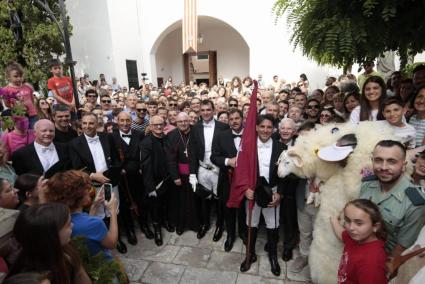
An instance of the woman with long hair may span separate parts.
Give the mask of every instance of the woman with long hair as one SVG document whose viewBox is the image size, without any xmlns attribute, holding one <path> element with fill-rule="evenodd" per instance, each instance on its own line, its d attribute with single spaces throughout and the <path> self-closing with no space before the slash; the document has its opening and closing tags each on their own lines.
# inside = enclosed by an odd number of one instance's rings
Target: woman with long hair
<svg viewBox="0 0 425 284">
<path fill-rule="evenodd" d="M 50 105 L 44 97 L 41 98 L 36 101 L 36 106 L 38 119 L 44 119 L 53 120 L 52 111 L 52 109 Z"/>
<path fill-rule="evenodd" d="M 241 79 L 237 76 L 236 76 L 232 78 L 231 85 L 231 93 L 232 97 L 233 95 L 238 96 L 243 94 L 243 88 Z"/>
<path fill-rule="evenodd" d="M 415 114 L 410 118 L 409 122 L 416 130 L 416 147 L 424 145 L 425 131 L 425 85 L 420 86 L 415 94 L 412 98 L 410 102 L 411 107 L 414 109 Z"/>
<path fill-rule="evenodd" d="M 14 226 L 13 233 L 17 242 L 21 245 L 22 249 L 16 261 L 11 267 L 10 276 L 22 272 L 50 272 L 50 282 L 56 284 L 63 284 L 80 283 L 82 284 L 91 283 L 90 279 L 82 266 L 81 261 L 77 252 L 70 243 L 70 240 L 73 226 L 69 210 L 65 205 L 56 203 L 48 203 L 46 204 L 36 205 L 22 211 L 18 217 Z"/>
<path fill-rule="evenodd" d="M 353 109 L 350 115 L 350 121 L 353 123 L 357 123 L 361 121 L 369 121 L 384 120 L 383 114 L 379 112 L 379 108 L 381 104 L 386 98 L 386 86 L 385 82 L 381 77 L 377 76 L 372 76 L 367 79 L 363 85 L 362 91 L 362 95 L 360 97 L 360 105 Z"/>
</svg>

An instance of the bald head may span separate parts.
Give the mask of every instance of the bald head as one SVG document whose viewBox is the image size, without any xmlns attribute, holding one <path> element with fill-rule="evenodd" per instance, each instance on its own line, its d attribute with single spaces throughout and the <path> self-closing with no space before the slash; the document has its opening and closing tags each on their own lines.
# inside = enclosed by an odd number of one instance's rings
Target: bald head
<svg viewBox="0 0 425 284">
<path fill-rule="evenodd" d="M 35 142 L 43 146 L 49 146 L 52 142 L 55 136 L 55 127 L 53 123 L 49 120 L 45 119 L 41 119 L 36 122 L 34 126 L 35 134 Z"/>
<path fill-rule="evenodd" d="M 176 121 L 189 120 L 189 115 L 185 112 L 180 112 L 176 117 Z"/>
<path fill-rule="evenodd" d="M 164 121 L 164 120 L 162 116 L 156 115 L 152 117 L 149 122 L 150 122 L 150 125 L 160 124 L 162 123 L 163 125 Z"/>
<path fill-rule="evenodd" d="M 131 119 L 131 117 L 130 113 L 125 111 L 121 111 L 118 115 L 117 117 L 118 121 L 120 119 Z"/>
<path fill-rule="evenodd" d="M 162 137 L 164 133 L 164 120 L 161 116 L 155 115 L 150 120 L 150 128 L 152 132 L 153 135 L 157 137 Z"/>
</svg>

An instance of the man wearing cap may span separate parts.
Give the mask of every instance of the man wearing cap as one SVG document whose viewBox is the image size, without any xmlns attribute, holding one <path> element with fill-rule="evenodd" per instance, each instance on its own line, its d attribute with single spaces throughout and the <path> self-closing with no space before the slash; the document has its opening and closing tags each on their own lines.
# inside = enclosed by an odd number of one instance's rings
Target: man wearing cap
<svg viewBox="0 0 425 284">
<path fill-rule="evenodd" d="M 374 148 L 372 160 L 374 175 L 363 179 L 361 187 L 360 198 L 368 199 L 377 204 L 383 217 L 388 238 L 385 244 L 386 251 L 392 256 L 396 256 L 413 244 L 425 222 L 425 195 L 404 175 L 406 167 L 406 151 L 403 145 L 397 141 L 387 140 L 382 140 Z"/>
</svg>

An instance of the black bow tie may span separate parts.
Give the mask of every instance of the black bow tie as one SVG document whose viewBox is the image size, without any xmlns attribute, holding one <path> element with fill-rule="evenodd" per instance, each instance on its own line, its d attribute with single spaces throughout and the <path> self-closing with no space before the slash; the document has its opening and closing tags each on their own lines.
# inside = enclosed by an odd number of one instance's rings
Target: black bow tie
<svg viewBox="0 0 425 284">
<path fill-rule="evenodd" d="M 232 138 L 234 139 L 237 138 L 241 138 L 242 136 L 242 134 L 232 134 Z"/>
<path fill-rule="evenodd" d="M 132 135 L 130 134 L 122 134 L 122 138 L 127 138 L 125 137 L 129 138 L 132 138 Z"/>
</svg>

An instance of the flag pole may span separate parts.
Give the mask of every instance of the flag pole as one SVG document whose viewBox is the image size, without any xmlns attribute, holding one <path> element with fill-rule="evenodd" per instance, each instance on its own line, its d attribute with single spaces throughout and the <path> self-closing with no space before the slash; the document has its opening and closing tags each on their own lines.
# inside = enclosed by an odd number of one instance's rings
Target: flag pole
<svg viewBox="0 0 425 284">
<path fill-rule="evenodd" d="M 251 261 L 251 253 L 250 249 L 252 240 L 252 229 L 251 224 L 252 220 L 253 200 L 249 200 L 248 205 L 248 235 L 246 249 L 246 257 L 245 268 L 248 272 L 249 267 L 250 269 Z"/>
</svg>

